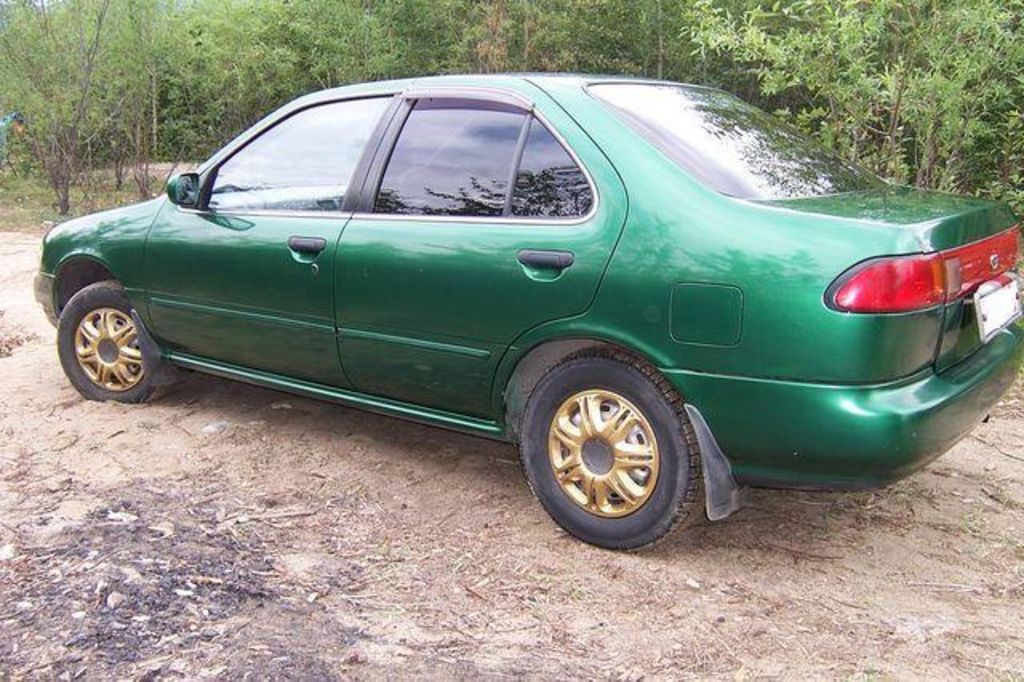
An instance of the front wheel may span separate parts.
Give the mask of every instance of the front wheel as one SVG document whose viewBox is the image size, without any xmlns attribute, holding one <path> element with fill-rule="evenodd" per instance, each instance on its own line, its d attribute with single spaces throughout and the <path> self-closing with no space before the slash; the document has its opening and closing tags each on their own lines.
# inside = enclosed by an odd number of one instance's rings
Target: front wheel
<svg viewBox="0 0 1024 682">
<path fill-rule="evenodd" d="M 680 395 L 652 368 L 622 354 L 596 353 L 574 357 L 560 364 L 541 379 L 527 402 L 520 438 L 522 464 L 531 488 L 553 520 L 573 536 L 595 545 L 616 549 L 634 549 L 653 543 L 678 526 L 702 517 L 703 496 L 699 449 Z"/>
<path fill-rule="evenodd" d="M 63 369 L 73 386 L 87 399 L 100 401 L 111 400 L 129 403 L 143 402 L 152 393 L 153 385 L 145 366 L 137 328 L 131 314 L 132 308 L 121 286 L 114 281 L 104 281 L 87 286 L 75 294 L 60 313 L 57 331 L 58 352 Z"/>
</svg>

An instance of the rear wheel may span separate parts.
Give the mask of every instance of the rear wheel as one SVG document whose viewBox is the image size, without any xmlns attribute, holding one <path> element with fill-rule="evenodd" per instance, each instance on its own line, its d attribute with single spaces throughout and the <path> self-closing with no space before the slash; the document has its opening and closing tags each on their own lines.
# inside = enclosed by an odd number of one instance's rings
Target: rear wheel
<svg viewBox="0 0 1024 682">
<path fill-rule="evenodd" d="M 589 543 L 613 549 L 633 549 L 653 543 L 679 525 L 700 518 L 703 500 L 699 454 L 694 432 L 685 413 L 681 398 L 654 369 L 625 355 L 602 353 L 576 356 L 553 368 L 537 385 L 527 403 L 520 438 L 521 462 L 532 489 L 550 516 L 569 533 Z"/>
<path fill-rule="evenodd" d="M 153 387 L 145 366 L 137 328 L 131 314 L 131 306 L 121 286 L 114 281 L 104 281 L 84 288 L 73 296 L 61 312 L 58 322 L 58 352 L 63 369 L 73 386 L 85 397 L 92 400 L 112 400 L 131 403 L 143 402 L 151 394 Z"/>
</svg>

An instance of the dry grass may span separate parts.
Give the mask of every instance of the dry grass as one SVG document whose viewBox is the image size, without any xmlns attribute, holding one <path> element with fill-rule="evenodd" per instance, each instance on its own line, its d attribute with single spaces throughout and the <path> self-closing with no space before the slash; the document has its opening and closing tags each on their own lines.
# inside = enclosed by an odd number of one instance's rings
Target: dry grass
<svg viewBox="0 0 1024 682">
<path fill-rule="evenodd" d="M 68 216 L 60 216 L 56 208 L 54 194 L 44 178 L 40 176 L 17 174 L 9 169 L 2 169 L 0 173 L 0 230 L 33 234 L 42 234 L 53 225 L 71 218 L 143 200 L 131 179 L 127 177 L 121 189 L 116 188 L 113 173 L 107 170 L 94 171 L 86 175 L 83 181 L 73 188 L 71 199 L 72 208 Z M 150 169 L 152 191 L 157 192 L 162 191 L 163 181 L 173 164 L 154 164 Z"/>
</svg>

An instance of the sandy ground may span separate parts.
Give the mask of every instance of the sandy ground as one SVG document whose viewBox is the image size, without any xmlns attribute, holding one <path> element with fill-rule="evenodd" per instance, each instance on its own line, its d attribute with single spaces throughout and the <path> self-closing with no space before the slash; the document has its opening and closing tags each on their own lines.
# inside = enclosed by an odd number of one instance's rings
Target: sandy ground
<svg viewBox="0 0 1024 682">
<path fill-rule="evenodd" d="M 38 237 L 0 233 L 0 678 L 266 678 L 500 677 L 625 679 L 712 676 L 737 679 L 784 676 L 1018 678 L 1024 674 L 1024 406 L 1019 389 L 969 438 L 928 469 L 884 491 L 850 494 L 755 491 L 750 506 L 723 523 L 702 525 L 639 554 L 611 553 L 575 542 L 557 529 L 531 497 L 509 446 L 200 375 L 189 375 L 144 406 L 84 402 L 65 380 L 55 356 L 54 333 L 31 300 Z"/>
</svg>

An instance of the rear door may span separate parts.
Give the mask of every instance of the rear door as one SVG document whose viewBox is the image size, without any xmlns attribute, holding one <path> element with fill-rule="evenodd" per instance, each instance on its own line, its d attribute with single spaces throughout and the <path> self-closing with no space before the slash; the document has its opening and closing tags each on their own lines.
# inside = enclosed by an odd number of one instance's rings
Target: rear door
<svg viewBox="0 0 1024 682">
<path fill-rule="evenodd" d="M 201 210 L 183 209 L 168 202 L 151 229 L 146 248 L 149 314 L 154 334 L 173 351 L 336 386 L 347 386 L 337 353 L 334 319 L 335 247 L 351 211 L 343 209 L 350 180 L 370 138 L 393 98 L 377 97 L 323 103 L 300 110 L 280 120 L 241 147 L 204 177 L 206 201 Z"/>
<path fill-rule="evenodd" d="M 548 99 L 545 106 L 505 92 L 434 90 L 405 93 L 403 106 L 370 167 L 363 205 L 345 229 L 339 249 L 336 299 L 340 349 L 344 370 L 358 390 L 472 415 L 488 416 L 491 381 L 498 360 L 519 334 L 546 321 L 582 313 L 590 304 L 625 218 L 624 191 L 606 158 L 566 114 Z"/>
</svg>

